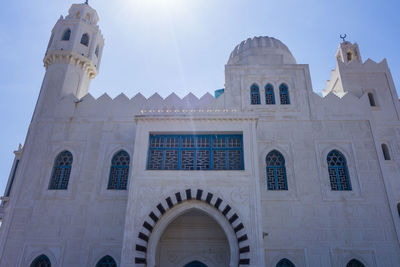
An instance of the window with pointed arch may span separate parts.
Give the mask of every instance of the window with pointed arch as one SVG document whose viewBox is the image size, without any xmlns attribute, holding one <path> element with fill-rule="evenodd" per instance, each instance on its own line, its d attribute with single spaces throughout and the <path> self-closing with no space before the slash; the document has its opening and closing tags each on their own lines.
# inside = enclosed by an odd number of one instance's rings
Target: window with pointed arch
<svg viewBox="0 0 400 267">
<path fill-rule="evenodd" d="M 62 37 L 62 41 L 69 41 L 70 39 L 71 34 L 71 30 L 69 29 L 65 30 L 65 31 Z"/>
<path fill-rule="evenodd" d="M 348 171 L 346 158 L 342 153 L 337 150 L 333 150 L 328 153 L 327 158 L 328 169 L 329 175 L 330 180 L 331 190 L 336 191 L 351 191 L 352 188 Z"/>
<path fill-rule="evenodd" d="M 253 84 L 250 88 L 250 100 L 252 105 L 259 105 L 260 103 L 260 92 L 259 87 L 255 84 Z"/>
<path fill-rule="evenodd" d="M 290 103 L 289 90 L 287 85 L 284 83 L 282 83 L 279 87 L 280 100 L 280 104 L 285 105 L 291 104 Z"/>
<path fill-rule="evenodd" d="M 347 264 L 346 267 L 365 267 L 365 265 L 359 261 L 355 259 L 350 260 Z"/>
<path fill-rule="evenodd" d="M 267 185 L 267 189 L 270 190 L 288 190 L 287 180 L 286 173 L 285 160 L 283 156 L 279 151 L 275 150 L 272 151 L 267 154 L 266 159 L 266 167 Z"/>
<path fill-rule="evenodd" d="M 81 38 L 81 39 L 80 43 L 85 46 L 89 46 L 89 34 L 85 33 L 84 33 Z"/>
<path fill-rule="evenodd" d="M 283 259 L 282 259 L 277 263 L 276 267 L 295 267 L 295 265 L 289 260 L 285 258 Z"/>
<path fill-rule="evenodd" d="M 48 190 L 66 190 L 68 186 L 71 170 L 73 161 L 73 157 L 70 151 L 64 151 L 60 153 L 59 153 L 56 158 L 54 163 L 50 182 Z"/>
<path fill-rule="evenodd" d="M 46 255 L 42 254 L 34 259 L 30 266 L 31 267 L 51 267 L 51 263 L 49 259 Z"/>
<path fill-rule="evenodd" d="M 129 155 L 126 151 L 122 150 L 118 152 L 117 152 L 112 159 L 109 178 L 108 187 L 107 189 L 116 190 L 127 190 L 128 178 L 129 171 L 130 157 Z"/>
<path fill-rule="evenodd" d="M 105 256 L 99 260 L 97 264 L 96 263 L 96 267 L 117 267 L 117 265 L 115 261 L 111 256 L 107 255 Z"/>
<path fill-rule="evenodd" d="M 275 102 L 274 87 L 270 84 L 268 83 L 265 87 L 265 103 L 268 105 L 275 104 Z"/>
</svg>

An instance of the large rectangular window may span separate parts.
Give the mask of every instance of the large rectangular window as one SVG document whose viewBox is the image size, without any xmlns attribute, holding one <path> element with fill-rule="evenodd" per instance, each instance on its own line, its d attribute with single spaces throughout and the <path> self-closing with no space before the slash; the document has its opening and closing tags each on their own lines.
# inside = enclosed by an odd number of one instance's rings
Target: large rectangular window
<svg viewBox="0 0 400 267">
<path fill-rule="evenodd" d="M 149 170 L 244 170 L 243 155 L 243 139 L 241 134 L 232 135 L 218 134 L 209 134 L 207 135 L 150 135 L 147 168 Z"/>
</svg>

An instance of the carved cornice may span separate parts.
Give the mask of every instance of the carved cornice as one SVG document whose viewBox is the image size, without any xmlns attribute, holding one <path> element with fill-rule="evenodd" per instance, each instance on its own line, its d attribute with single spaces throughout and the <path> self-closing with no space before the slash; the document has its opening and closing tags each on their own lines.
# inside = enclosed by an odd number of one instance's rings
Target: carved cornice
<svg viewBox="0 0 400 267">
<path fill-rule="evenodd" d="M 96 68 L 91 60 L 74 52 L 70 51 L 67 51 L 58 50 L 54 51 L 49 51 L 46 55 L 43 61 L 44 63 L 45 68 L 47 69 L 49 65 L 56 63 L 60 63 L 71 64 L 79 67 L 87 74 L 90 79 L 93 79 L 98 73 L 97 68 Z"/>
<path fill-rule="evenodd" d="M 238 116 L 238 114 L 225 115 L 225 116 L 220 114 L 219 116 L 218 114 L 207 116 L 194 116 L 190 114 L 173 115 L 160 115 L 156 114 L 158 115 L 136 115 L 135 117 L 135 121 L 252 121 L 257 122 L 258 118 L 257 117 L 249 116 Z"/>
</svg>

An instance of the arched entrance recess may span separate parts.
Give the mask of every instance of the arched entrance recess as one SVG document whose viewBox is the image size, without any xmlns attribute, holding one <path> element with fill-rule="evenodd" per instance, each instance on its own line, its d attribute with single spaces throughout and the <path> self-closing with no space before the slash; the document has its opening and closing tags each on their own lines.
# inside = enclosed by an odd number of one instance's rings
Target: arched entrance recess
<svg viewBox="0 0 400 267">
<path fill-rule="evenodd" d="M 178 192 L 172 197 L 167 197 L 164 201 L 159 203 L 154 210 L 150 212 L 147 219 L 144 221 L 142 229 L 139 233 L 136 246 L 136 253 L 135 262 L 137 266 L 155 267 L 156 261 L 157 246 L 161 237 L 168 225 L 178 217 L 187 212 L 193 210 L 198 210 L 206 214 L 216 221 L 223 230 L 229 243 L 230 257 L 229 267 L 236 267 L 239 265 L 249 265 L 250 261 L 249 257 L 250 249 L 247 234 L 239 216 L 232 208 L 232 207 L 220 198 L 211 193 L 204 194 L 202 189 L 188 189 L 183 192 Z"/>
</svg>

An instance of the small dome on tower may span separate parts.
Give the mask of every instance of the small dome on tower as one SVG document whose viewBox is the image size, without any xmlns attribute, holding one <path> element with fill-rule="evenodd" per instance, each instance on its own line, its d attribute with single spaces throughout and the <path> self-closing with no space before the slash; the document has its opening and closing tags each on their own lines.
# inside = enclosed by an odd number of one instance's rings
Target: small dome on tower
<svg viewBox="0 0 400 267">
<path fill-rule="evenodd" d="M 230 65 L 272 65 L 293 64 L 297 64 L 295 59 L 286 45 L 279 40 L 272 37 L 264 36 L 266 37 L 258 37 L 250 38 L 242 42 L 238 45 L 234 49 L 231 54 L 227 64 Z"/>
<path fill-rule="evenodd" d="M 97 24 L 97 23 L 99 19 L 97 12 L 91 7 L 89 5 L 84 3 L 85 4 L 73 4 L 69 10 L 69 13 L 66 19 L 73 19 L 82 20 L 89 24 Z"/>
</svg>

